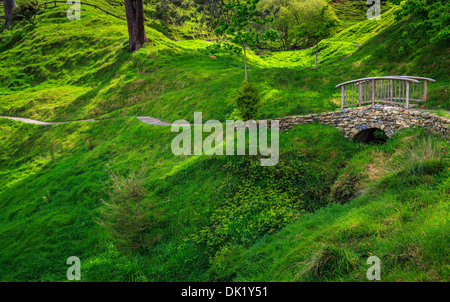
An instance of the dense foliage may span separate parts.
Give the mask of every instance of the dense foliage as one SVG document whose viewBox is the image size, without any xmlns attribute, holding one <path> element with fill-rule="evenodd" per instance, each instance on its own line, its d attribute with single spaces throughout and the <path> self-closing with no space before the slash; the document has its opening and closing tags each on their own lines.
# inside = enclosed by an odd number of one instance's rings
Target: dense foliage
<svg viewBox="0 0 450 302">
<path fill-rule="evenodd" d="M 323 0 L 302 1 L 296 0 L 291 0 L 287 1 L 281 0 L 262 0 L 260 6 L 259 10 L 268 11 L 274 16 L 274 22 L 268 25 L 279 33 L 279 38 L 275 44 L 275 48 L 285 50 L 310 47 L 317 44 L 321 40 L 331 36 L 331 30 L 335 28 L 338 23 L 338 20 L 332 8 Z"/>
<path fill-rule="evenodd" d="M 217 207 L 210 219 L 210 225 L 202 230 L 197 234 L 192 235 L 191 239 L 199 243 L 204 243 L 215 250 L 231 245 L 249 245 L 265 234 L 272 233 L 299 217 L 303 206 L 303 200 L 302 190 L 298 185 L 305 176 L 301 168 L 302 160 L 298 158 L 287 162 L 281 162 L 273 169 L 267 169 L 260 167 L 258 161 L 248 159 L 237 163 L 231 162 L 225 168 L 231 181 L 226 184 L 225 202 Z"/>
<path fill-rule="evenodd" d="M 410 36 L 417 37 L 418 35 L 425 34 L 429 37 L 431 43 L 435 43 L 444 40 L 448 40 L 450 37 L 450 2 L 446 0 L 406 0 L 401 7 L 396 13 L 396 17 L 400 20 L 406 17 L 410 16 L 413 21 L 409 26 L 410 31 L 404 36 Z M 391 0 L 394 4 L 399 4 L 403 1 L 397 0 Z"/>
<path fill-rule="evenodd" d="M 186 21 L 190 19 L 188 14 L 182 12 L 189 9 L 189 2 L 181 0 L 160 0 L 155 6 L 153 14 L 153 18 L 160 21 L 163 26 L 167 28 L 167 27 L 175 25 L 176 26 L 180 26 Z"/>
<path fill-rule="evenodd" d="M 28 1 L 20 2 L 19 5 L 13 10 L 12 15 L 12 20 L 15 21 L 20 21 L 24 20 L 28 22 L 33 25 L 35 24 L 35 19 L 37 14 L 40 10 L 39 4 L 38 1 L 34 0 L 26 0 Z"/>
</svg>

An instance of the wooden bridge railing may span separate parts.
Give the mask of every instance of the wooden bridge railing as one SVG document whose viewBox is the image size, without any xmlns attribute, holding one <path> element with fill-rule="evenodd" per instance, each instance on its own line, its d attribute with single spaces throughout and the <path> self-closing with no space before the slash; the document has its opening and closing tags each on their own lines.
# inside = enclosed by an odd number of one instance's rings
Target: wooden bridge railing
<svg viewBox="0 0 450 302">
<path fill-rule="evenodd" d="M 427 97 L 428 82 L 435 82 L 434 79 L 420 77 L 404 76 L 388 76 L 384 77 L 374 77 L 359 79 L 339 84 L 335 88 L 341 87 L 341 108 L 353 106 L 361 106 L 370 103 L 387 103 L 405 106 L 406 108 L 410 107 L 411 102 L 422 102 L 426 101 Z"/>
</svg>

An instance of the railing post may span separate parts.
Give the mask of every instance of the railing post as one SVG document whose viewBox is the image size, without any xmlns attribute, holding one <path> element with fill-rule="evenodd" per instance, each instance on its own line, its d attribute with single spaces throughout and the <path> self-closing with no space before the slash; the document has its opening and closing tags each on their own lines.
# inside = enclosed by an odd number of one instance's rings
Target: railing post
<svg viewBox="0 0 450 302">
<path fill-rule="evenodd" d="M 342 85 L 341 88 L 341 110 L 345 109 L 344 108 L 344 103 L 345 99 L 344 88 L 345 85 Z"/>
<path fill-rule="evenodd" d="M 57 0 L 54 0 L 54 6 L 56 7 L 57 6 L 56 1 Z"/>
<path fill-rule="evenodd" d="M 418 87 L 419 100 L 422 100 L 423 96 L 422 91 L 423 93 L 422 84 L 420 81 Z"/>
<path fill-rule="evenodd" d="M 376 104 L 375 103 L 375 80 L 372 80 L 372 105 Z"/>
<path fill-rule="evenodd" d="M 410 108 L 409 107 L 410 93 L 410 82 L 408 81 L 406 81 L 406 109 Z"/>
<path fill-rule="evenodd" d="M 358 95 L 358 100 L 359 106 L 362 106 L 362 85 L 361 83 L 357 86 L 359 86 Z"/>
<path fill-rule="evenodd" d="M 393 102 L 393 80 L 391 80 L 390 83 L 390 101 Z"/>
<path fill-rule="evenodd" d="M 424 100 L 426 103 L 427 97 L 427 80 L 424 80 Z"/>
</svg>

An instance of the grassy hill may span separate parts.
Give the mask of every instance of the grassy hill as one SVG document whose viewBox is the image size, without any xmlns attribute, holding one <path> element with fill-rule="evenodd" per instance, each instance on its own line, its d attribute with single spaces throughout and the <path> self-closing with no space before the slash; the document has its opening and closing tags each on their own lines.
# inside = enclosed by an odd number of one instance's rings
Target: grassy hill
<svg viewBox="0 0 450 302">
<path fill-rule="evenodd" d="M 203 52 L 211 42 L 194 40 L 172 41 L 156 30 L 147 27 L 149 42 L 143 49 L 130 55 L 127 50 L 127 33 L 126 22 L 112 17 L 90 7 L 83 8 L 81 20 L 70 22 L 65 18 L 65 8 L 59 7 L 44 11 L 38 18 L 37 26 L 18 27 L 2 33 L 0 53 L 1 85 L 0 91 L 3 101 L 0 105 L 0 115 L 24 116 L 49 121 L 57 121 L 116 116 L 149 115 L 171 122 L 181 118 L 191 120 L 193 110 L 204 112 L 207 118 L 224 119 L 232 113 L 230 97 L 243 79 L 243 57 L 219 53 L 208 55 Z M 333 87 L 338 83 L 355 78 L 374 75 L 408 74 L 438 78 L 438 83 L 430 85 L 430 106 L 449 110 L 446 66 L 448 62 L 448 47 L 423 44 L 406 54 L 398 54 L 398 41 L 402 31 L 402 24 L 396 23 L 391 10 L 385 13 L 381 21 L 362 21 L 342 31 L 336 36 L 321 42 L 319 54 L 321 69 L 317 71 L 307 70 L 314 65 L 315 53 L 313 49 L 291 52 L 250 54 L 249 80 L 255 81 L 262 93 L 264 101 L 261 118 L 270 118 L 296 114 L 314 113 L 334 110 L 340 93 Z M 77 23 L 77 31 L 72 27 Z"/>
<path fill-rule="evenodd" d="M 82 280 L 87 281 L 282 281 L 327 280 L 364 281 L 367 255 L 378 255 L 383 262 L 383 280 L 450 280 L 448 199 L 449 194 L 448 141 L 417 129 L 399 133 L 385 145 L 365 145 L 346 140 L 334 127 L 306 124 L 280 134 L 280 164 L 274 167 L 260 167 L 258 156 L 174 156 L 169 148 L 174 135 L 169 128 L 143 124 L 132 116 L 148 115 L 170 122 L 180 119 L 192 121 L 194 111 L 203 111 L 203 118 L 224 121 L 234 112 L 231 97 L 243 79 L 243 56 L 209 51 L 210 42 L 199 40 L 171 40 L 148 21 L 146 28 L 148 43 L 136 53 L 129 54 L 126 22 L 89 7 L 83 7 L 81 21 L 67 21 L 65 6 L 44 10 L 37 16 L 37 26 L 23 25 L 0 31 L 0 115 L 33 118 L 46 121 L 62 121 L 95 118 L 99 121 L 45 126 L 23 124 L 0 117 L 0 281 L 66 281 L 67 257 L 77 255 L 82 260 Z M 263 98 L 261 119 L 336 110 L 340 96 L 334 85 L 358 77 L 404 74 L 433 77 L 438 81 L 430 85 L 430 100 L 423 106 L 436 111 L 449 110 L 449 47 L 444 43 L 433 45 L 424 40 L 405 53 L 398 53 L 401 34 L 408 21 L 396 22 L 392 10 L 386 11 L 379 22 L 361 19 L 355 1 L 331 1 L 339 15 L 344 18 L 344 8 L 354 8 L 339 33 L 319 44 L 320 70 L 311 70 L 315 57 L 315 49 L 280 52 L 260 51 L 249 54 L 249 79 L 257 83 Z M 111 185 L 107 168 L 125 175 L 146 165 L 145 185 L 149 192 L 146 201 L 157 204 L 158 222 L 146 235 L 152 242 L 147 248 L 130 253 L 121 253 L 103 228 L 93 222 Z M 434 148 L 421 160 L 412 160 L 409 166 L 397 165 L 403 157 L 426 148 L 428 139 Z M 115 1 L 99 0 L 97 5 L 121 16 L 125 14 Z M 177 37 L 189 35 L 190 24 L 181 29 Z M 218 237 L 215 228 L 224 231 Z M 228 218 L 235 222 L 229 227 Z"/>
</svg>

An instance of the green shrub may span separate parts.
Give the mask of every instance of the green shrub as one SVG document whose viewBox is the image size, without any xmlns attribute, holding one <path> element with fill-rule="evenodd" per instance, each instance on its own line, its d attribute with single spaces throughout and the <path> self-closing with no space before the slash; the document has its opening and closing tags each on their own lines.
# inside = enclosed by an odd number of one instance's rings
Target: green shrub
<svg viewBox="0 0 450 302">
<path fill-rule="evenodd" d="M 301 214 L 304 205 L 303 194 L 299 185 L 305 176 L 303 169 L 298 167 L 303 161 L 280 161 L 276 167 L 260 167 L 259 161 L 245 158 L 238 162 L 229 162 L 224 168 L 227 172 L 227 180 L 223 189 L 225 193 L 224 203 L 217 207 L 210 217 L 209 225 L 196 234 L 190 235 L 193 241 L 206 244 L 211 251 L 216 251 L 229 245 L 250 245 L 264 235 L 278 230 L 288 223 L 293 221 Z"/>
<path fill-rule="evenodd" d="M 215 43 L 211 45 L 210 45 L 203 49 L 198 50 L 207 55 L 227 54 L 231 55 L 238 54 L 243 50 L 240 47 L 234 44 L 230 43 Z"/>
<path fill-rule="evenodd" d="M 27 21 L 33 25 L 35 25 L 34 21 L 36 16 L 40 9 L 39 7 L 39 3 L 38 2 L 34 0 L 30 0 L 19 4 L 13 11 L 12 14 L 12 19 L 15 21 L 19 21 L 23 20 Z"/>
<path fill-rule="evenodd" d="M 238 117 L 246 121 L 251 119 L 255 119 L 258 117 L 262 103 L 262 100 L 259 92 L 255 84 L 244 80 L 241 85 L 241 86 L 233 100 L 235 107 L 235 111 Z"/>
<path fill-rule="evenodd" d="M 287 193 L 275 188 L 266 189 L 246 183 L 243 183 L 239 191 L 232 197 L 227 199 L 224 204 L 217 209 L 211 216 L 211 225 L 201 230 L 197 238 L 197 242 L 203 242 L 212 247 L 223 247 L 230 243 L 237 244 L 249 244 L 253 242 L 263 234 L 274 232 L 298 216 L 299 212 L 292 197 Z"/>
</svg>

